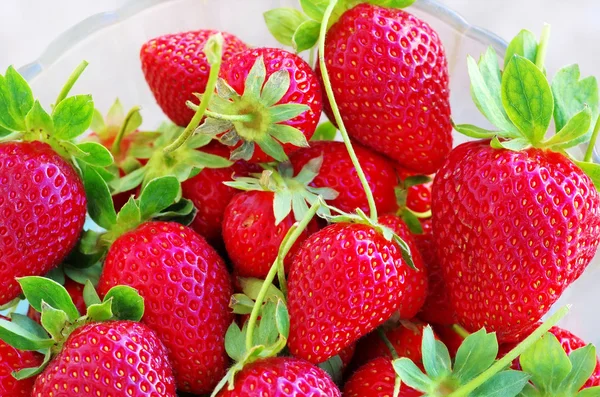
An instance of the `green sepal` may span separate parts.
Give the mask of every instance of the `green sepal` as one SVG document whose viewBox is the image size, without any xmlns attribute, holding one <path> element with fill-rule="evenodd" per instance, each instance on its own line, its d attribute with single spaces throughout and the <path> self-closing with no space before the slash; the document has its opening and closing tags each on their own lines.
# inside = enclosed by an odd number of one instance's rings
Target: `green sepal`
<svg viewBox="0 0 600 397">
<path fill-rule="evenodd" d="M 9 66 L 4 76 L 0 76 L 0 126 L 7 130 L 14 131 L 24 131 L 26 127 L 25 118 L 27 114 L 34 105 L 34 99 L 31 89 L 25 79 L 15 70 L 13 66 Z"/>
<path fill-rule="evenodd" d="M 167 176 L 151 180 L 142 191 L 139 200 L 139 208 L 142 220 L 153 218 L 152 217 L 176 202 L 181 198 L 181 186 L 179 182 L 175 177 L 168 176 Z"/>
<path fill-rule="evenodd" d="M 576 114 L 553 136 L 544 142 L 544 146 L 548 147 L 555 151 L 572 147 L 586 140 L 588 132 L 589 132 L 592 125 L 592 111 L 586 104 L 581 112 Z"/>
<path fill-rule="evenodd" d="M 527 148 L 531 147 L 531 143 L 525 138 L 517 138 L 506 140 L 501 140 L 497 138 L 499 137 L 494 137 L 490 143 L 491 147 L 498 149 L 505 149 L 513 151 L 520 151 Z"/>
<path fill-rule="evenodd" d="M 35 334 L 30 332 L 18 325 L 3 319 L 0 319 L 0 339 L 2 340 L 11 346 L 19 350 L 32 351 L 37 351 L 43 349 L 52 347 L 54 344 L 54 340 L 50 338 L 42 338 Z"/>
<path fill-rule="evenodd" d="M 162 211 L 158 214 L 153 217 L 153 219 L 164 221 L 176 222 L 186 226 L 191 224 L 197 212 L 197 211 L 192 201 L 185 199 L 180 199 L 178 202 L 173 204 Z"/>
<path fill-rule="evenodd" d="M 594 386 L 596 387 L 587 388 L 583 390 L 582 390 L 575 396 L 580 397 L 600 397 L 600 386 Z"/>
<path fill-rule="evenodd" d="M 255 301 L 244 294 L 237 293 L 232 295 L 230 301 L 229 306 L 233 311 L 234 314 L 240 314 L 242 315 L 251 313 L 254 305 Z"/>
<path fill-rule="evenodd" d="M 89 264 L 82 264 L 88 266 L 84 267 L 66 266 L 64 268 L 65 275 L 74 281 L 80 284 L 85 284 L 89 280 L 93 285 L 97 285 L 102 271 L 102 265 L 98 258 L 103 255 L 103 251 L 101 254 L 94 255 L 98 257 L 93 263 Z"/>
<path fill-rule="evenodd" d="M 320 124 L 319 125 L 310 140 L 313 141 L 333 141 L 337 134 L 338 130 L 336 126 L 329 121 L 327 121 Z"/>
<path fill-rule="evenodd" d="M 65 99 L 58 104 L 54 109 L 52 113 L 52 118 L 54 122 L 54 130 L 53 138 L 66 140 L 70 140 L 76 138 L 88 129 L 91 123 L 94 111 L 94 104 L 91 95 L 76 95 Z"/>
<path fill-rule="evenodd" d="M 429 376 L 435 379 L 440 379 L 445 377 L 452 372 L 452 365 L 449 352 L 446 346 L 440 341 L 435 339 L 433 331 L 430 326 L 426 326 L 423 330 L 422 347 L 422 357 L 423 365 L 428 375 Z"/>
<path fill-rule="evenodd" d="M 264 282 L 265 281 L 260 279 L 251 277 L 247 278 L 243 278 L 241 276 L 238 280 L 244 294 L 252 300 L 256 300 L 258 296 L 260 290 Z M 276 301 L 279 300 L 285 301 L 285 298 L 283 294 L 278 288 L 271 284 L 268 287 L 265 297 L 265 300 L 272 300 Z"/>
<path fill-rule="evenodd" d="M 75 145 L 79 150 L 78 152 L 73 154 L 77 158 L 86 163 L 94 166 L 103 167 L 107 167 L 113 164 L 114 160 L 113 156 L 109 150 L 102 145 L 98 143 L 92 142 L 85 142 Z"/>
<path fill-rule="evenodd" d="M 490 139 L 498 135 L 505 135 L 497 131 L 489 130 L 482 128 L 469 124 L 453 124 L 454 129 L 458 132 L 466 136 L 477 139 Z"/>
<path fill-rule="evenodd" d="M 30 276 L 17 279 L 21 287 L 26 298 L 34 309 L 41 313 L 43 312 L 42 302 L 44 301 L 50 306 L 55 309 L 64 311 L 70 321 L 74 321 L 78 319 L 80 315 L 69 294 L 63 286 L 54 281 L 47 278 L 35 276 Z"/>
<path fill-rule="evenodd" d="M 120 285 L 112 288 L 108 291 L 103 300 L 103 302 L 107 302 L 108 300 L 112 300 L 112 310 L 115 319 L 121 320 L 140 321 L 143 316 L 145 307 L 144 306 L 144 300 L 135 289 L 124 285 Z"/>
<path fill-rule="evenodd" d="M 454 369 L 454 374 L 460 382 L 465 383 L 479 375 L 492 365 L 495 360 L 498 353 L 498 343 L 495 333 L 487 333 L 484 328 L 467 336 L 460 346 L 456 354 Z"/>
<path fill-rule="evenodd" d="M 300 25 L 307 20 L 307 17 L 299 10 L 292 8 L 277 8 L 266 12 L 263 14 L 266 25 L 270 32 L 275 38 L 277 41 L 286 46 L 293 46 L 292 38 Z"/>
<path fill-rule="evenodd" d="M 54 340 L 58 340 L 62 337 L 61 333 L 66 324 L 70 321 L 66 313 L 62 310 L 56 309 L 42 300 L 41 323 L 45 330 L 51 335 Z"/>
<path fill-rule="evenodd" d="M 341 384 L 343 381 L 343 362 L 339 355 L 335 355 L 324 362 L 318 364 L 318 367 L 322 369 L 329 374 L 329 375 L 336 384 Z"/>
<path fill-rule="evenodd" d="M 61 285 L 64 285 L 66 280 L 65 279 L 64 268 L 64 264 L 60 264 L 60 265 L 55 268 L 54 268 L 47 273 L 44 277 L 56 282 L 57 283 Z"/>
<path fill-rule="evenodd" d="M 89 279 L 85 283 L 83 291 L 83 298 L 85 303 L 87 307 L 100 304 L 102 301 L 99 296 L 93 284 Z"/>
<path fill-rule="evenodd" d="M 39 101 L 37 99 L 33 105 L 31 109 L 27 114 L 25 118 L 26 129 L 28 133 L 30 133 L 42 136 L 46 135 L 50 135 L 54 133 L 54 123 L 52 118 L 42 107 Z"/>
<path fill-rule="evenodd" d="M 25 315 L 17 313 L 11 313 L 10 318 L 12 323 L 21 327 L 30 333 L 35 335 L 43 339 L 47 338 L 48 334 L 41 325 L 29 317 Z"/>
<path fill-rule="evenodd" d="M 311 20 L 307 20 L 300 24 L 297 29 L 294 33 L 292 39 L 293 47 L 298 53 L 313 48 L 317 43 L 319 36 L 321 27 L 321 23 Z"/>
<path fill-rule="evenodd" d="M 116 213 L 109 188 L 106 182 L 94 167 L 83 164 L 80 161 L 79 165 L 82 172 L 84 185 L 87 198 L 87 208 L 90 216 L 94 222 L 105 229 L 109 229 L 115 225 L 117 218 Z"/>
<path fill-rule="evenodd" d="M 535 63 L 538 50 L 538 44 L 535 35 L 530 31 L 524 29 L 516 36 L 511 41 L 508 46 L 505 54 L 504 63 L 504 67 L 506 68 L 514 55 L 519 55 Z"/>
<path fill-rule="evenodd" d="M 600 164 L 588 162 L 580 161 L 573 161 L 592 181 L 598 191 L 600 191 Z"/>
<path fill-rule="evenodd" d="M 402 211 L 400 216 L 406 225 L 413 234 L 419 234 L 417 235 L 423 234 L 423 228 L 421 223 L 419 219 L 414 212 L 407 208 Z"/>
<path fill-rule="evenodd" d="M 231 324 L 226 332 L 225 337 L 225 348 L 228 355 L 231 358 L 235 361 L 238 362 L 242 360 L 246 353 L 245 341 L 247 330 L 247 323 L 244 324 L 242 330 L 234 320 Z"/>
<path fill-rule="evenodd" d="M 44 357 L 43 363 L 36 367 L 26 368 L 16 371 L 12 372 L 12 376 L 17 380 L 21 380 L 33 377 L 41 374 L 46 367 L 49 363 L 52 357 L 52 349 L 48 348 L 43 349 Z"/>
<path fill-rule="evenodd" d="M 91 320 L 100 322 L 109 320 L 115 318 L 115 316 L 112 310 L 113 298 L 105 299 L 102 303 L 93 304 L 88 306 L 86 316 Z"/>
<path fill-rule="evenodd" d="M 120 178 L 112 180 L 110 183 L 110 187 L 112 188 L 112 194 L 114 195 L 132 190 L 141 184 L 145 178 L 148 168 L 142 167 Z"/>
<path fill-rule="evenodd" d="M 529 376 L 523 372 L 511 370 L 506 370 L 496 374 L 481 386 L 469 395 L 469 397 L 515 397 L 521 392 L 529 380 Z"/>
<path fill-rule="evenodd" d="M 572 368 L 569 374 L 563 381 L 559 387 L 559 390 L 570 390 L 575 392 L 581 389 L 589 379 L 594 372 L 597 362 L 595 346 L 590 344 L 575 350 L 570 353 L 569 358 Z"/>
<path fill-rule="evenodd" d="M 427 393 L 435 387 L 435 382 L 415 365 L 413 361 L 407 358 L 399 358 L 392 362 L 394 370 L 398 375 L 403 383 L 414 389 Z"/>
</svg>

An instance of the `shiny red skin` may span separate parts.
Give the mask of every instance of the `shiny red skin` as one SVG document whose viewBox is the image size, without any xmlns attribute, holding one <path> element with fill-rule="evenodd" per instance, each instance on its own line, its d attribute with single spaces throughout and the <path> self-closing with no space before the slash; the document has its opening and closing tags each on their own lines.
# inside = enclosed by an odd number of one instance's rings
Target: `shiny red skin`
<svg viewBox="0 0 600 397">
<path fill-rule="evenodd" d="M 451 357 L 455 357 L 459 347 L 464 342 L 464 338 L 454 330 L 452 325 L 444 325 L 432 324 L 432 327 L 435 333 L 448 349 Z"/>
<path fill-rule="evenodd" d="M 46 274 L 60 263 L 74 247 L 82 231 L 86 214 L 86 198 L 83 185 L 75 169 L 54 151 L 48 144 L 36 141 L 30 142 L 12 142 L 0 143 L 0 305 L 6 304 L 19 295 L 21 290 L 15 278 L 27 276 L 40 276 Z"/>
<path fill-rule="evenodd" d="M 265 278 L 276 258 L 281 244 L 288 231 L 296 221 L 292 212 L 276 226 L 273 208 L 274 193 L 263 191 L 245 191 L 238 194 L 231 200 L 225 211 L 223 219 L 223 237 L 228 255 L 237 274 L 242 277 L 248 277 Z M 317 224 L 313 221 L 301 234 L 284 260 L 285 271 L 288 271 L 294 255 L 308 236 L 318 230 Z"/>
<path fill-rule="evenodd" d="M 418 250 L 425 264 L 428 275 L 428 293 L 427 298 L 418 316 L 422 320 L 432 324 L 451 325 L 457 322 L 455 313 L 444 278 L 440 260 L 438 260 L 435 238 L 433 234 L 432 221 L 431 217 L 420 221 L 423 229 L 423 234 L 413 234 Z"/>
<path fill-rule="evenodd" d="M 355 371 L 345 384 L 343 391 L 344 397 L 393 397 L 396 374 L 389 358 L 380 357 L 369 362 Z M 416 397 L 424 395 L 420 392 L 415 390 L 404 384 L 401 384 L 400 391 L 398 397 Z"/>
<path fill-rule="evenodd" d="M 300 172 L 303 166 L 315 157 L 323 156 L 323 162 L 320 171 L 311 184 L 316 187 L 328 187 L 338 191 L 338 198 L 327 201 L 330 205 L 334 206 L 345 212 L 355 212 L 357 207 L 369 214 L 369 208 L 366 196 L 346 148 L 342 142 L 320 141 L 314 141 L 309 148 L 304 148 L 294 153 L 290 158 L 296 174 Z M 374 197 L 378 212 L 382 213 L 395 212 L 397 208 L 397 204 L 394 189 L 397 183 L 397 178 L 392 163 L 385 158 L 368 149 L 357 144 L 353 146 Z"/>
<path fill-rule="evenodd" d="M 66 289 L 73 302 L 81 315 L 86 314 L 87 307 L 83 297 L 83 293 L 84 285 L 78 283 L 74 281 L 67 277 L 65 280 L 64 288 Z M 40 323 L 41 317 L 41 313 L 37 311 L 32 307 L 30 305 L 27 315 L 36 322 Z"/>
<path fill-rule="evenodd" d="M 522 334 L 532 328 L 571 283 L 581 275 L 595 254 L 600 237 L 600 196 L 590 179 L 573 163 L 561 154 L 534 148 L 517 152 L 490 148 L 489 141 L 477 141 L 463 144 L 454 149 L 443 168 L 437 173 L 433 187 L 433 230 L 437 240 L 438 252 L 450 296 L 460 323 L 470 332 L 486 327 L 489 332 L 496 331 L 500 342 L 518 341 Z"/>
<path fill-rule="evenodd" d="M 0 396 L 13 397 L 31 397 L 33 386 L 35 381 L 35 377 L 29 378 L 22 380 L 17 380 L 12 376 L 12 372 L 20 370 L 24 368 L 32 368 L 41 365 L 44 357 L 38 353 L 34 352 L 17 350 L 0 339 Z M 9 320 L 9 319 L 0 314 L 0 319 Z"/>
<path fill-rule="evenodd" d="M 303 360 L 291 357 L 273 357 L 254 362 L 245 366 L 243 370 L 235 375 L 234 390 L 228 390 L 226 385 L 216 396 L 220 397 L 245 397 L 250 396 L 273 397 L 289 396 L 300 397 L 341 397 L 341 393 L 325 371 Z"/>
<path fill-rule="evenodd" d="M 414 265 L 417 270 L 409 269 L 406 275 L 405 291 L 399 304 L 398 311 L 401 319 L 411 319 L 416 316 L 423 306 L 426 300 L 428 293 L 428 271 L 419 251 L 414 238 L 412 234 L 402 219 L 396 215 L 390 214 L 380 216 L 378 220 L 380 224 L 389 228 L 397 235 L 406 242 L 410 250 Z"/>
<path fill-rule="evenodd" d="M 224 334 L 234 318 L 228 305 L 232 291 L 231 280 L 222 260 L 210 245 L 190 228 L 172 222 L 146 222 L 136 229 L 121 236 L 113 243 L 108 252 L 98 287 L 99 295 L 103 296 L 115 285 L 127 285 L 136 289 L 145 300 L 146 310 L 142 321 L 157 333 L 167 348 L 179 390 L 199 394 L 206 393 L 213 389 L 224 374 L 229 363 L 224 346 Z"/>
<path fill-rule="evenodd" d="M 197 214 L 190 226 L 215 247 L 222 247 L 222 230 L 223 216 L 227 205 L 239 190 L 225 185 L 223 182 L 232 181 L 232 176 L 247 176 L 252 172 L 261 172 L 262 168 L 257 165 L 250 164 L 241 160 L 235 162 L 232 166 L 223 168 L 205 168 L 197 175 L 187 180 L 182 183 L 182 193 L 183 197 L 192 201 L 197 210 Z M 229 148 L 215 141 L 200 149 L 201 151 L 226 158 L 229 158 Z"/>
<path fill-rule="evenodd" d="M 287 70 L 290 75 L 290 86 L 284 97 L 276 104 L 300 104 L 307 105 L 309 109 L 293 119 L 279 123 L 299 129 L 308 140 L 313 136 L 321 116 L 323 106 L 321 88 L 315 71 L 301 58 L 297 55 L 279 48 L 267 48 L 263 47 L 248 50 L 238 53 L 222 66 L 220 74 L 239 95 L 243 94 L 245 86 L 246 78 L 258 58 L 262 56 L 265 63 L 267 80 L 271 74 L 281 70 Z M 257 163 L 274 161 L 271 157 L 266 154 L 256 145 L 255 150 L 250 162 Z M 285 153 L 289 155 L 300 148 L 291 144 L 282 144 Z"/>
<path fill-rule="evenodd" d="M 294 258 L 288 278 L 288 306 L 290 317 L 290 330 L 288 345 L 291 354 L 314 363 L 320 363 L 339 353 L 343 349 L 384 322 L 397 310 L 407 289 L 408 272 L 412 269 L 403 261 L 399 247 L 388 241 L 371 227 L 360 224 L 337 223 L 331 225 L 308 237 Z"/>
<path fill-rule="evenodd" d="M 210 66 L 203 51 L 205 45 L 209 37 L 220 32 L 214 30 L 198 30 L 160 36 L 145 43 L 142 47 L 140 53 L 141 66 L 146 80 L 158 104 L 173 123 L 183 127 L 189 123 L 195 113 L 185 105 L 188 100 L 198 104 L 198 99 L 192 94 L 197 93 L 204 94 L 210 71 Z M 225 32 L 221 32 L 223 36 L 223 54 L 222 59 L 225 65 L 235 53 L 247 50 L 247 45 L 234 35 Z"/>
<path fill-rule="evenodd" d="M 36 380 L 32 397 L 70 397 L 74 396 L 93 397 L 125 396 L 138 397 L 146 396 L 161 397 L 176 397 L 175 384 L 171 367 L 167 358 L 166 349 L 155 333 L 143 324 L 129 321 L 113 321 L 109 322 L 88 324 L 75 330 L 69 337 L 60 352 Z"/>
<path fill-rule="evenodd" d="M 561 344 L 564 351 L 569 355 L 575 350 L 586 346 L 588 344 L 580 338 L 569 331 L 555 326 L 548 331 L 555 336 Z M 600 361 L 597 357 L 596 362 L 596 366 L 594 371 L 589 379 L 581 389 L 584 389 L 596 386 L 600 386 Z M 499 353 L 498 358 L 502 357 L 516 347 L 518 343 L 502 344 L 499 349 Z M 513 362 L 512 368 L 519 370 L 521 370 L 521 366 L 517 358 Z M 524 335 L 521 339 L 525 339 L 529 335 Z M 536 327 L 540 325 L 539 322 Z"/>
<path fill-rule="evenodd" d="M 335 98 L 349 135 L 360 143 L 388 156 L 404 167 L 423 174 L 433 173 L 440 167 L 452 147 L 452 129 L 450 115 L 448 67 L 445 52 L 439 36 L 428 24 L 403 10 L 388 8 L 367 4 L 360 4 L 345 13 L 328 31 L 325 46 L 325 58 Z M 325 110 L 331 121 L 334 116 L 327 105 Z"/>
<path fill-rule="evenodd" d="M 419 366 L 422 362 L 422 353 L 421 348 L 423 333 L 423 329 L 427 325 L 415 319 L 411 322 L 410 326 L 405 326 L 400 324 L 394 328 L 385 330 L 385 335 L 395 349 L 399 357 L 405 357 L 410 359 Z M 378 332 L 373 332 L 359 340 L 354 357 L 353 365 L 361 366 L 379 357 L 386 357 L 392 360 L 392 356 L 388 348 L 381 338 Z"/>
</svg>

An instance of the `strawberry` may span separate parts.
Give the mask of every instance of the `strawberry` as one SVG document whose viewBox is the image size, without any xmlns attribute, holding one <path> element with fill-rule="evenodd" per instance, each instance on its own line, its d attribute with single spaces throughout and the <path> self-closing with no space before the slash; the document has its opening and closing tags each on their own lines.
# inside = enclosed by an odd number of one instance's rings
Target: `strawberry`
<svg viewBox="0 0 600 397">
<path fill-rule="evenodd" d="M 86 304 L 83 295 L 84 285 L 76 282 L 66 276 L 65 280 L 64 287 L 67 291 L 70 297 L 73 301 L 76 307 L 80 314 L 85 313 L 86 309 Z M 30 306 L 26 315 L 38 323 L 40 323 L 41 317 L 41 313 L 35 310 L 34 306 Z"/>
<path fill-rule="evenodd" d="M 288 304 L 291 321 L 288 348 L 293 355 L 315 363 L 320 363 L 337 354 L 343 349 L 384 322 L 397 310 L 408 290 L 407 281 L 410 269 L 404 260 L 400 247 L 380 234 L 381 227 L 363 224 L 335 223 L 306 238 L 304 244 L 296 254 L 290 269 L 288 284 Z"/>
<path fill-rule="evenodd" d="M 335 200 L 328 200 L 329 204 L 345 212 L 353 212 L 358 208 L 368 213 L 369 209 L 367 199 L 347 151 L 343 143 L 326 141 L 311 142 L 310 148 L 301 149 L 293 154 L 290 158 L 296 174 L 311 160 L 322 155 L 323 161 L 319 173 L 311 183 L 316 187 L 328 187 L 339 193 Z M 368 181 L 375 199 L 377 210 L 382 213 L 394 212 L 397 208 L 394 187 L 397 181 L 392 163 L 368 149 L 354 144 L 354 149 Z"/>
<path fill-rule="evenodd" d="M 424 214 L 431 210 L 431 202 L 432 198 L 431 193 L 433 177 L 430 178 L 422 176 L 398 166 L 396 166 L 395 170 L 398 177 L 401 181 L 400 188 L 400 197 L 398 197 L 399 204 L 402 208 L 406 208 L 418 214 Z M 397 191 L 397 196 L 399 195 Z"/>
<path fill-rule="evenodd" d="M 180 126 L 186 126 L 192 119 L 194 111 L 186 107 L 186 102 L 195 99 L 192 93 L 201 93 L 205 91 L 208 79 L 210 68 L 207 58 L 203 50 L 209 38 L 218 32 L 214 30 L 198 30 L 160 36 L 145 43 L 142 47 L 140 53 L 141 63 L 145 78 L 158 104 L 166 115 L 176 124 Z M 223 59 L 226 63 L 233 55 L 249 48 L 238 37 L 222 31 L 223 41 Z"/>
<path fill-rule="evenodd" d="M 405 11 L 368 4 L 361 4 L 343 13 L 327 32 L 324 55 L 337 105 L 349 135 L 358 142 L 393 159 L 403 167 L 425 174 L 434 173 L 441 165 L 452 146 L 447 59 L 441 40 L 436 32 L 425 22 Z M 333 120 L 331 108 L 326 105 L 325 110 L 329 118 Z"/>
<path fill-rule="evenodd" d="M 264 47 L 246 50 L 235 55 L 224 64 L 220 74 L 221 79 L 218 85 L 217 96 L 213 98 L 206 113 L 209 117 L 201 127 L 200 131 L 215 137 L 232 148 L 230 159 L 235 160 L 243 159 L 252 162 L 286 161 L 288 155 L 299 148 L 308 146 L 307 140 L 311 138 L 315 131 L 322 111 L 322 101 L 320 87 L 316 74 L 308 64 L 299 56 L 281 49 Z"/>
<path fill-rule="evenodd" d="M 233 319 L 228 304 L 232 290 L 230 277 L 221 258 L 202 238 L 189 228 L 172 222 L 146 222 L 117 238 L 109 248 L 98 287 L 99 294 L 103 296 L 115 285 L 128 285 L 138 290 L 149 309 L 142 321 L 156 332 L 167 348 L 179 390 L 197 394 L 210 392 L 225 373 L 228 362 L 224 348 L 225 331 Z"/>
<path fill-rule="evenodd" d="M 497 332 L 500 342 L 516 341 L 531 330 L 567 287 L 581 275 L 595 254 L 600 240 L 600 195 L 597 190 L 600 185 L 600 166 L 589 162 L 591 150 L 583 162 L 570 158 L 565 150 L 589 139 L 599 112 L 598 87 L 594 79 L 580 84 L 578 66 L 569 66 L 559 71 L 550 84 L 543 70 L 543 58 L 520 52 L 506 54 L 504 73 L 500 72 L 495 52 L 490 48 L 478 63 L 469 58 L 469 70 L 472 85 L 471 90 L 478 107 L 497 127 L 498 131 L 490 131 L 470 125 L 456 125 L 458 131 L 482 140 L 463 144 L 455 148 L 436 177 L 433 186 L 433 232 L 437 241 L 438 253 L 450 297 L 460 323 L 470 332 L 482 328 Z M 545 138 L 553 117 L 558 133 Z M 530 32 L 522 32 L 515 40 L 520 44 L 526 35 L 535 42 Z"/>
<path fill-rule="evenodd" d="M 290 357 L 274 357 L 256 361 L 246 366 L 236 375 L 235 386 L 231 389 L 226 387 L 217 394 L 218 397 L 243 397 L 253 395 L 268 397 L 286 396 L 307 397 L 332 397 L 341 396 L 340 391 L 324 371 L 303 360 Z"/>
<path fill-rule="evenodd" d="M 389 358 L 379 357 L 358 368 L 347 381 L 344 386 L 343 393 L 344 397 L 390 397 L 394 396 L 394 389 L 396 374 Z M 401 384 L 398 397 L 414 397 L 421 396 L 424 394 L 413 389 L 406 385 Z"/>
<path fill-rule="evenodd" d="M 53 360 L 48 367 L 36 380 L 32 397 L 60 396 L 113 396 L 119 393 L 130 396 L 175 396 L 175 387 L 171 369 L 164 346 L 155 333 L 142 324 L 129 321 L 113 321 L 113 322 L 89 324 L 75 330 L 69 337 L 63 346 L 61 351 Z"/>
<path fill-rule="evenodd" d="M 231 167 L 217 168 L 205 168 L 196 175 L 182 183 L 182 191 L 183 197 L 190 200 L 196 208 L 197 212 L 190 226 L 216 248 L 223 247 L 222 230 L 223 216 L 227 205 L 238 191 L 232 187 L 227 186 L 222 182 L 231 181 L 233 175 L 240 176 L 247 176 L 251 172 L 258 172 L 260 167 L 248 163 L 242 160 L 238 160 Z M 201 149 L 204 152 L 222 157 L 227 157 L 229 152 L 228 148 L 216 142 L 213 142 Z"/>
<path fill-rule="evenodd" d="M 423 306 L 428 295 L 428 273 L 420 254 L 414 239 L 408 228 L 400 217 L 390 214 L 381 216 L 378 220 L 380 224 L 389 228 L 407 244 L 411 252 L 413 262 L 417 271 L 411 271 L 406 275 L 405 288 L 398 310 L 400 318 L 405 319 L 410 319 L 417 315 Z"/>
<path fill-rule="evenodd" d="M 0 396 L 30 397 L 31 395 L 35 379 L 31 378 L 20 380 L 15 379 L 11 373 L 25 367 L 32 367 L 39 366 L 42 362 L 43 357 L 38 353 L 26 351 L 20 351 L 0 340 Z M 10 321 L 5 317 L 0 315 L 0 319 Z"/>
</svg>

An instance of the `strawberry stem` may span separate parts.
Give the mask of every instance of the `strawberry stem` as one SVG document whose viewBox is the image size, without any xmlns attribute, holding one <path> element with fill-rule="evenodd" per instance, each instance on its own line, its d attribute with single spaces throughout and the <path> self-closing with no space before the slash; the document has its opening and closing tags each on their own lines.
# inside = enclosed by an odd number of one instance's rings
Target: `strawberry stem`
<svg viewBox="0 0 600 397">
<path fill-rule="evenodd" d="M 590 141 L 588 144 L 587 150 L 584 159 L 585 162 L 591 162 L 592 160 L 593 154 L 599 131 L 600 131 L 600 117 L 598 117 L 597 121 L 594 128 Z"/>
<path fill-rule="evenodd" d="M 238 121 L 245 122 L 249 122 L 253 121 L 255 117 L 253 114 L 249 114 L 231 115 L 217 113 L 207 110 L 205 112 L 206 116 L 216 119 L 234 122 Z"/>
<path fill-rule="evenodd" d="M 470 334 L 465 328 L 458 324 L 454 324 L 453 326 L 452 324 L 452 330 L 463 339 L 466 339 Z"/>
<path fill-rule="evenodd" d="M 246 338 L 246 350 L 249 351 L 253 348 L 253 338 L 254 330 L 259 313 L 264 301 L 265 296 L 277 273 L 279 268 L 279 262 L 282 262 L 291 249 L 293 245 L 313 218 L 321 206 L 321 200 L 317 200 L 310 208 L 302 220 L 294 228 L 290 229 L 289 236 L 284 239 L 284 243 L 280 248 L 279 254 L 270 269 L 263 283 L 255 301 L 248 323 Z"/>
<path fill-rule="evenodd" d="M 333 11 L 339 0 L 330 0 L 329 4 L 324 14 L 321 26 L 318 45 L 319 59 L 319 63 L 325 90 L 335 119 L 350 157 L 366 195 L 369 207 L 370 215 L 370 219 L 376 222 L 378 218 L 374 197 L 364 173 L 353 148 L 336 102 L 326 65 L 324 56 L 325 48 L 325 40 L 328 24 Z"/>
<path fill-rule="evenodd" d="M 84 60 L 79 64 L 69 77 L 67 81 L 61 90 L 55 102 L 54 106 L 58 105 L 61 101 L 65 99 L 76 82 L 88 65 L 88 62 Z"/>
<path fill-rule="evenodd" d="M 213 44 L 217 54 L 218 55 L 211 66 L 205 92 L 197 109 L 192 119 L 178 138 L 168 146 L 163 149 L 164 154 L 168 154 L 173 152 L 183 145 L 192 135 L 204 117 L 210 101 L 215 90 L 222 62 L 222 39 L 210 40 L 218 35 L 213 35 L 208 41 L 205 50 L 209 45 Z"/>
<path fill-rule="evenodd" d="M 535 63 L 538 68 L 543 71 L 546 57 L 548 44 L 550 36 L 550 25 L 546 23 L 543 28 L 537 53 Z"/>
<path fill-rule="evenodd" d="M 141 108 L 139 106 L 135 106 L 128 112 L 123 123 L 122 124 L 118 133 L 115 139 L 111 148 L 112 155 L 119 155 L 121 151 L 121 142 L 125 135 L 128 126 L 133 116 L 140 111 Z"/>
<path fill-rule="evenodd" d="M 484 372 L 454 392 L 448 395 L 448 397 L 464 397 L 468 396 L 479 387 L 489 380 L 493 376 L 497 373 L 510 366 L 513 361 L 528 349 L 557 323 L 561 319 L 568 313 L 570 306 L 565 306 L 560 309 L 540 326 L 531 334 L 506 355 L 496 362 Z"/>
<path fill-rule="evenodd" d="M 387 337 L 384 331 L 381 327 L 378 327 L 377 330 L 378 335 L 384 343 L 390 352 L 394 360 L 399 358 L 396 350 Z M 398 397 L 400 392 L 401 382 L 400 376 L 396 372 L 395 377 L 393 397 Z"/>
</svg>

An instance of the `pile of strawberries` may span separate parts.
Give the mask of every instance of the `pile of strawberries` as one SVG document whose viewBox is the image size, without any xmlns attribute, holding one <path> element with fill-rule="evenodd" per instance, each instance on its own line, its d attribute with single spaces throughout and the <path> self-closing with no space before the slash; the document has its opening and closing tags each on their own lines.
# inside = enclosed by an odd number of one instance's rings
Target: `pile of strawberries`
<svg viewBox="0 0 600 397">
<path fill-rule="evenodd" d="M 524 30 L 511 41 L 501 69 L 494 49 L 468 61 L 472 98 L 494 129 L 452 122 L 447 59 L 439 36 L 427 23 L 403 10 L 412 0 L 302 0 L 300 9 L 275 9 L 264 14 L 268 28 L 281 43 L 295 50 L 250 46 L 230 33 L 204 30 L 162 36 L 143 44 L 140 54 L 142 70 L 158 104 L 170 120 L 155 130 L 143 130 L 139 106 L 126 112 L 118 99 L 104 118 L 89 95 L 68 95 L 87 63 L 75 69 L 48 112 L 34 97 L 28 84 L 11 66 L 0 80 L 0 304 L 7 315 L 0 318 L 0 397 L 135 396 L 211 395 L 216 396 L 452 396 L 600 396 L 600 365 L 594 347 L 555 325 L 569 308 L 560 309 L 544 323 L 540 322 L 567 287 L 581 275 L 596 253 L 600 236 L 600 166 L 590 161 L 600 125 L 598 85 L 594 77 L 581 79 L 577 65 L 565 67 L 549 80 L 544 65 L 549 29 L 545 28 L 540 41 Z M 452 129 L 474 139 L 452 149 Z M 27 316 L 14 311 L 23 298 L 31 305 Z M 308 50 L 310 64 L 297 54 Z M 546 134 L 553 120 L 557 133 Z M 323 111 L 330 121 L 319 124 Z"/>
</svg>

